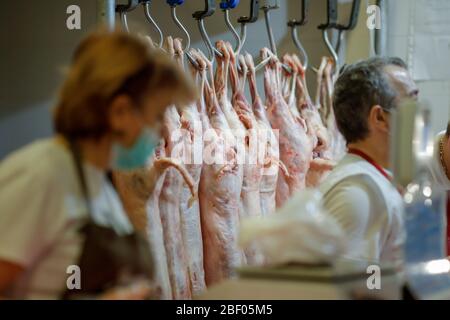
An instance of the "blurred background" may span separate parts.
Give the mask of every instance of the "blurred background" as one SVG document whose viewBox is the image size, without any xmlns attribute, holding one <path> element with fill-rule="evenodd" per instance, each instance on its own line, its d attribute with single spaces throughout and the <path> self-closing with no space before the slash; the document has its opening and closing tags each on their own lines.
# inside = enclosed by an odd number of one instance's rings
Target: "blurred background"
<svg viewBox="0 0 450 320">
<path fill-rule="evenodd" d="M 57 92 L 74 49 L 85 35 L 97 27 L 97 0 L 33 0 L 12 1 L 3 0 L 0 15 L 0 160 L 9 152 L 34 140 L 52 134 L 51 111 Z M 386 54 L 399 56 L 411 65 L 414 60 L 410 47 L 412 34 L 411 21 L 414 14 L 414 1 L 406 0 L 385 0 L 386 17 L 383 21 L 383 30 L 385 34 Z M 329 55 L 317 26 L 326 21 L 326 0 L 311 0 L 307 25 L 299 28 L 300 38 L 309 56 L 311 65 L 318 65 L 322 56 Z M 373 37 L 366 25 L 367 15 L 367 7 L 376 1 L 362 1 L 358 24 L 355 30 L 348 33 L 341 57 L 347 64 L 370 56 Z M 439 110 L 433 114 L 433 124 L 436 130 L 444 128 L 447 122 L 450 109 L 450 81 L 434 78 L 419 81 L 422 97 L 430 101 L 433 107 Z M 271 12 L 273 29 L 280 57 L 286 52 L 297 52 L 286 23 L 290 19 L 300 17 L 300 0 L 279 0 L 280 8 Z M 180 19 L 192 36 L 192 47 L 205 49 L 192 13 L 203 9 L 204 2 L 199 0 L 189 0 L 177 10 Z M 170 9 L 165 0 L 153 0 L 151 7 L 153 16 L 165 35 L 183 37 L 171 18 Z M 248 25 L 247 41 L 243 49 L 256 56 L 262 47 L 268 46 L 268 39 L 262 12 L 260 18 L 256 23 Z M 222 12 L 218 9 L 214 15 L 206 20 L 206 28 L 213 41 L 220 39 L 234 41 L 226 27 Z M 156 38 L 156 35 L 145 19 L 143 8 L 139 8 L 128 14 L 128 21 L 131 32 L 139 32 Z M 81 10 L 81 30 L 68 30 L 66 26 L 67 6 L 77 4 Z M 237 18 L 249 14 L 249 0 L 242 0 L 237 9 L 231 11 L 231 21 L 237 26 Z M 347 21 L 350 12 L 351 1 L 341 1 L 339 10 L 340 20 Z M 309 71 L 307 76 L 310 93 L 314 97 L 316 80 L 313 73 Z"/>
</svg>

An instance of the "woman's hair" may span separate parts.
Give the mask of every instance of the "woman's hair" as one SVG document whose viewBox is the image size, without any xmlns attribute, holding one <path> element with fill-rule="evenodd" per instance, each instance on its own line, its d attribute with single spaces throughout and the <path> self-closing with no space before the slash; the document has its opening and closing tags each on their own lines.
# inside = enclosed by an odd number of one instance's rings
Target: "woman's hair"
<svg viewBox="0 0 450 320">
<path fill-rule="evenodd" d="M 96 32 L 87 37 L 76 49 L 67 77 L 61 89 L 56 107 L 54 111 L 54 127 L 56 132 L 70 139 L 91 138 L 99 138 L 110 131 L 108 120 L 108 109 L 113 98 L 121 94 L 126 94 L 139 106 L 142 99 L 148 92 L 157 92 L 161 89 L 168 89 L 172 90 L 173 103 L 182 104 L 194 100 L 196 96 L 196 89 L 186 73 L 166 54 L 159 50 L 153 49 L 139 38 L 120 32 Z"/>
</svg>

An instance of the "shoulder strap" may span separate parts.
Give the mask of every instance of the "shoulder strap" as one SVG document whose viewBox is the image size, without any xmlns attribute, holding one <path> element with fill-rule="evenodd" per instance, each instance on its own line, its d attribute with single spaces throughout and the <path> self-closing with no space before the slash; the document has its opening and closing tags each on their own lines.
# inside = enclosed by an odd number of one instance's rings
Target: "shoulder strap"
<svg viewBox="0 0 450 320">
<path fill-rule="evenodd" d="M 85 201 L 87 208 L 88 212 L 88 216 L 91 218 L 92 214 L 89 191 L 87 181 L 84 172 L 83 168 L 82 163 L 81 153 L 77 145 L 74 141 L 69 141 L 69 147 L 74 161 L 75 167 L 83 197 Z"/>
</svg>

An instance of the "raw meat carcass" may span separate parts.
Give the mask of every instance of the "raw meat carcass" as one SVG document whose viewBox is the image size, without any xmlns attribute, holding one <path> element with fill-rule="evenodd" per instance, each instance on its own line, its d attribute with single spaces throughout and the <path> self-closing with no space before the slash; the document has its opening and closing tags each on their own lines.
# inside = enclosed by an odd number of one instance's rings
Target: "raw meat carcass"
<svg viewBox="0 0 450 320">
<path fill-rule="evenodd" d="M 167 170 L 159 200 L 159 206 L 160 214 L 164 231 L 164 241 L 166 250 L 170 280 L 172 288 L 173 298 L 178 300 L 191 298 L 191 291 L 188 270 L 187 253 L 185 250 L 183 242 L 183 231 L 180 213 L 180 196 L 182 184 L 182 178 L 178 172 L 172 168 Z M 181 161 L 182 157 L 182 141 L 180 136 L 171 134 L 174 132 L 179 132 L 181 128 L 180 117 L 175 106 L 171 106 L 165 111 L 163 126 L 163 134 L 166 145 L 166 154 L 172 158 Z"/>
<path fill-rule="evenodd" d="M 246 77 L 248 69 L 243 56 L 239 56 L 239 61 L 242 69 L 241 76 L 238 75 L 236 60 L 233 49 L 229 43 L 227 45 L 228 52 L 231 58 L 230 63 L 230 79 L 232 90 L 232 105 L 239 118 L 246 130 L 246 136 L 244 137 L 245 151 L 245 160 L 242 189 L 241 194 L 242 208 L 242 212 L 241 216 L 250 217 L 261 217 L 260 190 L 260 184 L 262 176 L 263 162 L 259 160 L 257 156 L 258 132 L 258 125 L 250 104 L 245 97 L 245 91 Z M 247 264 L 260 264 L 261 260 L 254 247 L 250 246 L 245 250 L 246 260 Z"/>
<path fill-rule="evenodd" d="M 181 222 L 183 234 L 183 242 L 188 262 L 188 269 L 191 288 L 193 297 L 201 294 L 205 289 L 205 278 L 203 264 L 203 247 L 200 216 L 200 205 L 197 197 L 192 203 L 188 203 L 191 198 L 191 193 L 188 185 L 184 182 L 181 187 L 180 200 L 180 208 Z M 202 139 L 202 125 L 196 103 L 196 101 L 181 109 L 181 123 L 183 148 L 183 162 L 187 170 L 193 179 L 194 183 L 194 188 L 198 191 L 202 167 L 203 140 Z M 182 67 L 184 67 L 182 43 L 179 39 L 174 39 L 174 48 L 177 59 Z"/>
<path fill-rule="evenodd" d="M 324 152 L 326 157 L 337 161 L 342 158 L 346 151 L 346 143 L 344 138 L 338 129 L 334 113 L 332 97 L 334 86 L 334 78 L 333 74 L 334 64 L 330 58 L 324 57 L 322 60 L 317 77 L 318 81 L 317 82 L 316 105 L 319 106 L 323 124 L 326 126 L 330 136 L 330 147 Z"/>
<path fill-rule="evenodd" d="M 276 199 L 277 207 L 281 206 L 296 192 L 305 188 L 306 182 L 306 175 L 309 169 L 313 151 L 313 145 L 308 137 L 304 126 L 293 117 L 290 109 L 283 96 L 280 86 L 280 63 L 267 48 L 262 50 L 262 59 L 272 56 L 274 58 L 265 66 L 264 79 L 266 95 L 267 113 L 273 129 L 279 130 L 280 158 L 286 166 L 289 173 L 289 178 L 279 174 L 278 181 Z"/>
<path fill-rule="evenodd" d="M 231 57 L 226 44 L 223 40 L 217 43 L 217 49 L 221 52 L 222 56 L 216 56 L 217 63 L 217 67 L 214 80 L 214 85 L 215 91 L 219 105 L 227 121 L 229 129 L 221 132 L 227 144 L 234 148 L 236 152 L 237 167 L 244 180 L 246 175 L 245 171 L 249 168 L 245 164 L 246 148 L 245 143 L 246 129 L 244 125 L 241 121 L 236 111 L 233 107 L 231 100 L 228 95 L 229 66 Z M 241 197 L 239 209 L 239 217 L 242 218 L 246 216 L 246 213 L 243 202 Z"/>
<path fill-rule="evenodd" d="M 245 142 L 246 130 L 237 113 L 233 107 L 231 100 L 228 95 L 228 87 L 230 60 L 231 58 L 228 50 L 227 45 L 224 41 L 217 41 L 217 48 L 221 54 L 216 56 L 217 63 L 217 67 L 214 79 L 214 87 L 219 105 L 228 123 L 229 130 L 222 130 L 221 134 L 225 140 L 225 143 L 231 147 L 236 151 L 236 163 L 235 165 L 240 177 L 242 177 L 241 186 L 241 193 L 243 192 L 242 185 L 245 178 L 245 171 L 249 168 L 245 164 L 246 149 Z M 246 216 L 247 212 L 246 212 L 242 196 L 240 197 L 238 215 L 241 219 Z"/>
<path fill-rule="evenodd" d="M 216 56 L 217 63 L 217 67 L 214 79 L 214 87 L 219 105 L 228 123 L 229 129 L 231 129 L 227 134 L 227 138 L 231 138 L 232 142 L 234 139 L 238 158 L 238 162 L 241 166 L 245 161 L 245 143 L 244 143 L 246 131 L 245 127 L 240 120 L 238 115 L 234 109 L 231 101 L 228 95 L 228 85 L 230 60 L 231 58 L 226 43 L 220 40 L 217 44 L 217 49 L 221 52 L 222 56 Z"/>
<path fill-rule="evenodd" d="M 238 74 L 234 53 L 232 48 L 228 45 L 228 51 L 231 57 L 230 70 L 230 81 L 232 89 L 232 105 L 239 119 L 244 126 L 246 134 L 243 141 L 245 148 L 245 158 L 244 173 L 243 188 L 241 196 L 244 206 L 245 216 L 251 215 L 256 216 L 260 215 L 259 187 L 262 173 L 262 164 L 257 157 L 257 121 L 253 113 L 251 105 L 247 100 L 244 93 L 246 81 L 245 81 L 248 69 L 243 56 L 239 56 L 239 60 L 243 70 L 240 77 Z"/>
<path fill-rule="evenodd" d="M 167 261 L 167 257 L 164 242 L 164 237 L 162 223 L 159 210 L 159 199 L 166 174 L 162 174 L 159 178 L 149 200 L 148 201 L 146 206 L 147 220 L 147 231 L 149 239 L 149 243 L 152 250 L 155 267 L 155 283 L 160 292 L 159 299 L 168 300 L 172 299 L 172 291 Z M 165 156 L 164 144 L 164 140 L 155 151 L 156 159 Z"/>
<path fill-rule="evenodd" d="M 299 59 L 296 55 L 292 55 L 292 59 L 294 64 L 297 69 L 296 88 L 296 94 L 297 108 L 304 119 L 308 128 L 308 132 L 311 132 L 310 136 L 313 142 L 314 148 L 314 157 L 320 156 L 323 151 L 329 148 L 330 142 L 329 134 L 322 121 L 318 106 L 313 104 L 307 87 L 305 76 L 305 71 Z"/>
<path fill-rule="evenodd" d="M 330 134 L 323 124 L 318 108 L 312 102 L 307 88 L 305 76 L 305 71 L 299 59 L 296 55 L 292 55 L 292 67 L 296 69 L 296 98 L 297 108 L 305 121 L 308 129 L 308 136 L 313 144 L 313 159 L 310 164 L 310 168 L 307 173 L 306 186 L 309 187 L 317 187 L 320 183 L 334 167 L 335 162 L 325 156 L 325 152 L 330 148 Z"/>
<path fill-rule="evenodd" d="M 252 105 L 253 113 L 255 117 L 258 130 L 258 162 L 262 157 L 263 163 L 262 174 L 259 187 L 260 197 L 261 214 L 264 216 L 275 212 L 276 206 L 276 192 L 278 175 L 283 174 L 287 176 L 287 170 L 281 162 L 279 156 L 279 150 L 278 137 L 273 131 L 266 114 L 266 109 L 261 98 L 258 93 L 257 88 L 255 68 L 253 59 L 250 54 L 246 54 L 245 59 L 246 64 L 249 70 L 248 75 L 248 79 L 249 87 L 252 99 Z M 279 173 L 278 167 L 282 168 L 282 172 Z"/>
<path fill-rule="evenodd" d="M 194 190 L 194 184 L 187 171 L 177 163 L 165 157 L 164 142 L 163 140 L 156 149 L 149 168 L 141 169 L 130 172 L 114 172 L 113 177 L 114 183 L 130 219 L 133 223 L 135 229 L 146 232 L 149 240 L 149 244 L 154 262 L 154 280 L 153 278 L 154 291 L 152 297 L 156 299 L 172 299 L 172 291 L 169 276 L 162 224 L 159 209 L 159 199 L 162 187 L 165 177 L 165 169 L 171 167 L 179 171 L 190 191 L 192 197 L 196 196 Z"/>
<path fill-rule="evenodd" d="M 188 269 L 187 253 L 185 250 L 183 240 L 183 231 L 180 213 L 180 195 L 182 187 L 182 179 L 178 172 L 170 167 L 166 174 L 159 200 L 159 208 L 164 234 L 164 242 L 166 251 L 170 281 L 172 289 L 173 298 L 178 300 L 191 298 L 191 290 Z M 164 113 L 162 129 L 163 135 L 165 142 L 165 152 L 168 157 L 177 161 L 182 161 L 183 153 L 183 141 L 180 134 L 181 128 L 181 120 L 176 106 L 172 105 Z M 166 41 L 166 50 L 172 57 L 176 56 L 172 37 L 168 37 Z"/>
<path fill-rule="evenodd" d="M 324 150 L 325 144 L 330 140 L 328 132 L 322 123 L 318 110 L 312 106 L 312 103 L 308 104 L 307 102 L 309 98 L 306 86 L 306 81 L 304 81 L 304 71 L 297 56 L 286 54 L 283 58 L 283 63 L 287 65 L 291 68 L 292 72 L 283 72 L 284 95 L 292 115 L 305 129 L 307 135 L 313 146 L 313 156 L 310 160 L 310 166 L 306 178 L 306 187 L 316 187 L 326 176 L 334 166 L 333 162 L 327 159 L 321 157 L 321 150 Z"/>
<path fill-rule="evenodd" d="M 147 176 L 148 169 L 141 169 L 131 173 L 113 172 L 114 182 L 123 204 L 134 226 L 137 230 L 146 231 L 149 239 L 149 245 L 154 263 L 154 275 L 153 284 L 154 290 L 153 297 L 156 299 L 172 299 L 172 291 L 169 278 L 169 273 L 167 265 L 167 258 L 163 240 L 163 231 L 158 206 L 159 202 L 158 200 L 166 173 L 162 173 L 157 179 L 153 189 L 149 184 L 149 180 Z M 152 166 L 155 158 L 164 157 L 164 144 L 162 143 L 155 149 L 155 156 L 153 159 Z"/>
<path fill-rule="evenodd" d="M 323 122 L 326 127 L 329 116 L 331 111 L 331 101 L 326 101 L 327 94 L 327 90 L 326 83 L 324 79 L 325 74 L 324 73 L 326 66 L 331 62 L 329 58 L 323 57 L 319 68 L 317 74 L 317 88 L 316 92 L 315 103 L 319 110 Z"/>
<path fill-rule="evenodd" d="M 239 207 L 242 182 L 242 171 L 237 163 L 237 156 L 235 148 L 225 143 L 224 135 L 229 128 L 227 120 L 219 104 L 213 87 L 207 82 L 205 69 L 201 73 L 201 84 L 203 95 L 199 102 L 199 106 L 204 132 L 204 164 L 202 169 L 199 192 L 204 254 L 204 264 L 206 284 L 209 286 L 228 278 L 234 274 L 234 268 L 240 265 L 242 260 L 242 253 L 237 244 L 237 230 L 239 223 Z M 192 51 L 199 65 L 209 69 L 212 78 L 212 66 L 200 52 Z"/>
<path fill-rule="evenodd" d="M 299 71 L 296 64 L 291 56 L 287 54 L 283 58 L 283 63 L 291 68 L 292 72 L 282 72 L 282 85 L 283 95 L 291 113 L 292 117 L 303 126 L 305 131 L 309 137 L 312 137 L 308 129 L 305 121 L 299 111 L 297 106 L 296 85 L 296 81 Z"/>
</svg>

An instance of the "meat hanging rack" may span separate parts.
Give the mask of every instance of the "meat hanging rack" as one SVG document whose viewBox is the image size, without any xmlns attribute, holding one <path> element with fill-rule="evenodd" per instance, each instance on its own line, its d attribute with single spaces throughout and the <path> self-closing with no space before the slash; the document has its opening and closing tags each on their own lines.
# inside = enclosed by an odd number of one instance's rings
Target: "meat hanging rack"
<svg viewBox="0 0 450 320">
<path fill-rule="evenodd" d="M 239 55 L 246 41 L 247 24 L 258 21 L 260 9 L 264 12 L 264 16 L 271 52 L 277 57 L 277 49 L 271 25 L 270 11 L 279 9 L 278 0 L 272 1 L 250 0 L 250 9 L 249 16 L 240 17 L 237 21 L 241 26 L 240 36 L 230 21 L 229 11 L 239 6 L 240 0 L 221 0 L 220 7 L 224 14 L 225 23 L 235 39 L 235 54 Z M 324 42 L 334 62 L 335 68 L 334 73 L 338 73 L 340 66 L 339 55 L 343 34 L 355 28 L 357 23 L 361 0 L 353 0 L 350 18 L 346 25 L 338 23 L 338 0 L 327 0 L 327 22 L 317 26 L 322 32 Z M 114 30 L 116 14 L 119 14 L 123 28 L 129 32 L 127 20 L 127 13 L 133 11 L 142 3 L 145 15 L 149 23 L 157 32 L 159 36 L 158 46 L 161 47 L 163 42 L 163 33 L 153 19 L 150 13 L 150 5 L 153 0 L 129 0 L 125 1 L 109 0 L 97 0 L 97 22 L 110 30 Z M 209 60 L 214 63 L 214 56 L 222 55 L 212 44 L 204 25 L 204 19 L 212 16 L 216 10 L 216 0 L 204 0 L 204 10 L 197 11 L 192 15 L 197 21 L 200 34 L 207 50 Z M 309 0 L 301 0 L 302 10 L 300 20 L 293 19 L 288 22 L 294 43 L 302 57 L 304 68 L 310 68 L 317 73 L 318 69 L 310 66 L 308 56 L 298 37 L 297 29 L 307 23 Z M 191 64 L 197 64 L 189 53 L 190 43 L 190 36 L 188 32 L 178 19 L 176 15 L 176 7 L 184 4 L 186 0 L 165 0 L 171 8 L 172 17 L 178 28 L 185 34 L 187 42 L 184 51 Z M 337 31 L 337 39 L 336 44 L 332 44 L 329 38 L 328 31 L 333 29 Z M 270 57 L 257 63 L 256 70 L 260 70 L 270 61 Z M 378 54 L 381 41 L 378 32 L 375 36 L 375 47 Z M 287 73 L 291 72 L 289 66 L 281 65 Z M 381 5 L 381 1 L 376 2 Z"/>
<path fill-rule="evenodd" d="M 270 14 L 271 10 L 279 9 L 278 0 L 273 4 L 269 4 L 270 1 L 264 1 L 264 5 L 260 6 L 260 0 L 250 0 L 250 17 L 240 17 L 237 22 L 241 24 L 241 34 L 240 36 L 230 21 L 229 11 L 237 7 L 239 0 L 221 0 L 220 7 L 224 14 L 225 22 L 229 30 L 233 35 L 236 41 L 235 49 L 235 53 L 239 54 L 246 40 L 246 24 L 256 22 L 259 16 L 259 9 L 263 10 L 271 51 L 277 57 L 277 50 L 272 30 Z M 98 24 L 105 26 L 110 30 L 115 29 L 115 13 L 119 14 L 121 23 L 126 31 L 130 33 L 127 20 L 127 13 L 133 11 L 140 4 L 144 5 L 145 15 L 149 23 L 155 28 L 159 35 L 160 40 L 158 46 L 161 47 L 163 38 L 162 32 L 151 16 L 150 11 L 150 6 L 151 0 L 129 0 L 125 3 L 117 4 L 117 0 L 97 0 L 97 16 Z M 204 10 L 197 11 L 192 14 L 193 18 L 197 20 L 200 34 L 208 52 L 209 60 L 213 63 L 215 55 L 220 57 L 221 53 L 212 44 L 204 25 L 204 19 L 213 15 L 216 10 L 216 0 L 205 0 Z M 196 63 L 188 53 L 190 41 L 190 37 L 187 31 L 177 18 L 175 10 L 177 6 L 184 4 L 185 0 L 166 0 L 166 2 L 171 8 L 172 16 L 177 26 L 185 33 L 187 40 L 187 45 L 184 51 L 189 61 L 195 65 Z M 260 70 L 270 61 L 270 57 L 262 61 L 256 66 L 256 70 Z M 282 64 L 283 69 L 289 73 L 293 73 L 289 66 Z M 239 64 L 237 69 L 241 70 Z"/>
</svg>

